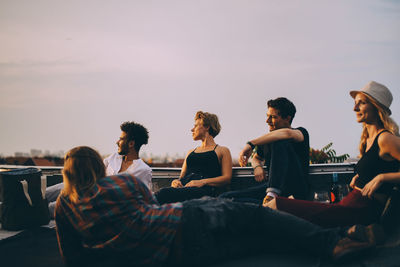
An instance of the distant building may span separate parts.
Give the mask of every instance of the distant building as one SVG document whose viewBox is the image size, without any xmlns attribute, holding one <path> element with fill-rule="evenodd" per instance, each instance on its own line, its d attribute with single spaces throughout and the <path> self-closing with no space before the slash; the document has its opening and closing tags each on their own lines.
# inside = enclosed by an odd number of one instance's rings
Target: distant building
<svg viewBox="0 0 400 267">
<path fill-rule="evenodd" d="M 6 165 L 15 165 L 30 166 L 34 165 L 34 163 L 30 157 L 17 156 L 15 157 L 6 157 L 5 159 Z"/>
<path fill-rule="evenodd" d="M 39 157 L 43 156 L 42 150 L 36 149 L 31 149 L 30 152 L 31 157 L 36 158 L 34 157 Z"/>
<path fill-rule="evenodd" d="M 6 157 L 1 160 L 1 164 L 9 165 L 30 166 L 39 166 L 46 167 L 59 166 L 63 166 L 63 158 L 55 157 L 45 157 L 47 158 L 37 157 L 33 158 L 29 157 Z"/>
<path fill-rule="evenodd" d="M 175 160 L 174 163 L 175 167 L 182 167 L 183 163 L 184 163 L 184 159 L 183 158 L 179 158 Z"/>
<path fill-rule="evenodd" d="M 30 154 L 29 153 L 21 152 L 15 152 L 14 155 L 16 157 L 30 157 Z"/>
<path fill-rule="evenodd" d="M 45 158 L 32 158 L 33 163 L 35 163 L 32 165 L 37 166 L 56 166 L 54 162 L 49 160 Z"/>
</svg>

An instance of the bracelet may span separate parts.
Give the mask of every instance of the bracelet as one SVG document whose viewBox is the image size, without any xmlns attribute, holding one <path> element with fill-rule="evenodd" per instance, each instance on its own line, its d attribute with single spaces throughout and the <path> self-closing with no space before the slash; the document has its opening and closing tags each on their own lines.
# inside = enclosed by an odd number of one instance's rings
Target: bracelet
<svg viewBox="0 0 400 267">
<path fill-rule="evenodd" d="M 264 168 L 263 167 L 262 165 L 256 165 L 253 170 L 254 170 L 258 167 Z"/>
<path fill-rule="evenodd" d="M 249 142 L 246 143 L 249 145 L 250 145 L 251 149 L 254 150 L 255 146 L 254 144 L 249 141 Z"/>
</svg>

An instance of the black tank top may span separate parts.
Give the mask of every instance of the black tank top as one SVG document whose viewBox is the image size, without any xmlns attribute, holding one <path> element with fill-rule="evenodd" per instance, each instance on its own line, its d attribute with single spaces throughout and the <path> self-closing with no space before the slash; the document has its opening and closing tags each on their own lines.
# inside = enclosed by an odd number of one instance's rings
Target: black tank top
<svg viewBox="0 0 400 267">
<path fill-rule="evenodd" d="M 400 164 L 397 160 L 391 161 L 386 161 L 379 157 L 379 151 L 378 138 L 383 131 L 376 136 L 374 141 L 372 145 L 368 151 L 364 154 L 358 162 L 355 167 L 356 173 L 360 176 L 356 181 L 355 185 L 361 189 L 370 181 L 377 175 L 382 173 L 397 172 L 399 169 Z M 388 183 L 384 183 L 376 192 L 388 194 L 394 186 Z"/>
<path fill-rule="evenodd" d="M 192 151 L 189 155 L 186 160 L 187 168 L 186 174 L 194 173 L 202 175 L 205 178 L 211 178 L 221 176 L 221 166 L 217 155 L 215 150 L 218 145 L 216 145 L 213 150 L 205 152 L 199 153 L 194 152 L 196 149 Z"/>
</svg>

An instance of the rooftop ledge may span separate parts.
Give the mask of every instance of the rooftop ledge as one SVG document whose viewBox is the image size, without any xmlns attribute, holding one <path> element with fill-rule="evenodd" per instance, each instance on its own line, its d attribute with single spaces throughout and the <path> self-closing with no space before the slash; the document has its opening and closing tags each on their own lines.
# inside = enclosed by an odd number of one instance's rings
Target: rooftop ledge
<svg viewBox="0 0 400 267">
<path fill-rule="evenodd" d="M 343 173 L 353 173 L 356 162 L 349 163 L 340 163 L 318 164 L 310 164 L 309 171 L 310 175 L 321 174 L 327 174 L 336 172 Z M 27 168 L 31 167 L 40 169 L 44 175 L 57 175 L 61 174 L 62 167 L 46 166 L 33 166 L 11 165 L 0 165 L 0 171 L 4 171 L 9 170 L 20 168 Z M 182 168 L 158 167 L 152 167 L 153 178 L 171 178 L 178 177 Z M 246 177 L 254 175 L 252 167 L 233 167 L 233 177 Z"/>
</svg>

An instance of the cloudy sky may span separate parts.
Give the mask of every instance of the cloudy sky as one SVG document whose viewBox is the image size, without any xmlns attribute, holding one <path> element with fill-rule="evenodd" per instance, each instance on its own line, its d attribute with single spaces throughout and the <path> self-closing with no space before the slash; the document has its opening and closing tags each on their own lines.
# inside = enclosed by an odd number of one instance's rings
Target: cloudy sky
<svg viewBox="0 0 400 267">
<path fill-rule="evenodd" d="M 119 124 L 128 120 L 140 122 L 150 130 L 150 140 L 143 152 L 155 154 L 185 155 L 186 151 L 198 144 L 192 141 L 190 132 L 195 112 L 201 110 L 216 113 L 223 127 L 216 143 L 228 146 L 235 159 L 247 140 L 267 132 L 265 123 L 266 101 L 283 95 L 295 102 L 298 111 L 292 126 L 304 126 L 309 130 L 311 146 L 318 149 L 332 141 L 337 152 L 356 156 L 361 126 L 357 124 L 352 110 L 353 102 L 347 91 L 361 88 L 372 79 L 389 86 L 395 99 L 392 104 L 393 119 L 400 121 L 400 0 L 349 0 L 335 1 L 313 0 L 293 1 L 251 0 L 208 0 L 130 1 L 126 0 L 60 1 L 0 0 L 0 155 L 12 155 L 15 151 L 29 152 L 31 148 L 54 151 L 67 150 L 78 145 L 88 145 L 98 149 L 102 155 L 116 151 L 115 143 L 120 133 Z"/>
</svg>

